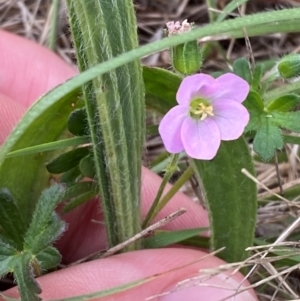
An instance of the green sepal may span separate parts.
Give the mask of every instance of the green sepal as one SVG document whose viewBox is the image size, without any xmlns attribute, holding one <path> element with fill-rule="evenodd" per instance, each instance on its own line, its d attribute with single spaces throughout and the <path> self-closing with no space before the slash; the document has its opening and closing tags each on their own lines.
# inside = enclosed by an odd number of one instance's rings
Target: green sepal
<svg viewBox="0 0 300 301">
<path fill-rule="evenodd" d="M 245 80 L 250 84 L 251 84 L 252 80 L 252 75 L 248 60 L 244 58 L 239 58 L 233 62 L 233 72 L 237 75 Z"/>
<path fill-rule="evenodd" d="M 176 98 L 176 94 L 182 80 L 182 77 L 164 69 L 160 68 L 151 67 L 143 66 L 143 76 L 145 84 L 146 100 L 146 105 L 148 109 L 154 110 L 163 115 L 167 113 L 171 108 L 177 105 Z"/>
<path fill-rule="evenodd" d="M 5 233 L 7 237 L 14 241 L 15 246 L 21 250 L 23 243 L 23 239 L 26 228 L 19 211 L 18 207 L 8 189 L 4 188 L 0 190 L 0 224 Z"/>
<path fill-rule="evenodd" d="M 212 161 L 192 160 L 195 171 L 198 176 L 202 187 L 203 195 L 209 210 L 210 224 L 212 232 L 211 241 L 211 247 L 214 251 L 225 246 L 227 248 L 217 255 L 228 262 L 236 262 L 241 261 L 247 258 L 249 254 L 245 249 L 253 245 L 254 234 L 256 221 L 257 196 L 256 184 L 240 172 L 244 168 L 254 175 L 254 169 L 251 155 L 245 139 L 243 137 L 233 141 L 223 141 L 217 154 Z"/>
<path fill-rule="evenodd" d="M 293 110 L 300 102 L 300 96 L 296 94 L 287 94 L 268 102 L 267 109 L 268 111 L 272 111 L 287 112 Z"/>
<path fill-rule="evenodd" d="M 300 76 L 300 54 L 295 54 L 289 54 L 285 56 L 278 62 L 277 66 L 278 74 L 284 79 L 292 79 L 297 77 Z"/>
<path fill-rule="evenodd" d="M 76 136 L 82 136 L 87 135 L 89 134 L 89 130 L 87 118 L 87 113 L 85 108 L 78 108 L 80 109 L 75 109 L 69 116 L 67 126 L 68 124 L 68 129 L 70 132 L 71 133 Z"/>
<path fill-rule="evenodd" d="M 39 199 L 33 214 L 32 220 L 24 238 L 24 250 L 31 250 L 32 254 L 36 254 L 43 250 L 46 246 L 52 243 L 62 232 L 65 228 L 65 223 L 61 221 L 57 215 L 54 210 L 60 201 L 63 194 L 63 190 L 62 186 L 58 185 L 53 185 L 53 186 L 43 191 Z"/>
<path fill-rule="evenodd" d="M 201 68 L 203 59 L 202 58 L 202 53 L 197 41 L 198 40 L 193 40 L 195 41 L 188 42 L 171 48 L 171 55 L 172 65 L 175 70 L 180 73 L 184 75 L 190 75 L 195 73 Z"/>
<path fill-rule="evenodd" d="M 188 229 L 176 231 L 159 231 L 152 236 L 145 238 L 143 241 L 144 248 L 148 249 L 153 248 L 160 248 L 168 246 L 172 244 L 179 243 L 184 240 L 188 239 L 194 236 L 198 235 L 202 232 L 207 231 L 207 229 L 201 228 L 198 228 L 194 229 Z"/>
<path fill-rule="evenodd" d="M 270 160 L 274 155 L 276 149 L 281 149 L 283 146 L 283 139 L 280 128 L 274 124 L 274 118 L 270 115 L 265 114 L 260 117 L 260 124 L 256 134 L 253 141 L 253 147 L 254 151 L 260 155 L 264 161 Z"/>
<path fill-rule="evenodd" d="M 89 155 L 83 158 L 80 162 L 79 167 L 81 174 L 85 177 L 87 177 L 93 179 L 96 177 L 95 164 L 95 162 L 92 154 Z"/>
<path fill-rule="evenodd" d="M 51 246 L 48 247 L 38 254 L 37 253 L 36 258 L 38 261 L 42 270 L 48 270 L 57 267 L 57 266 L 60 262 L 62 257 L 58 250 L 55 248 Z"/>
<path fill-rule="evenodd" d="M 89 147 L 80 147 L 78 148 L 77 148 L 62 154 L 54 159 L 50 162 L 46 164 L 46 169 L 47 167 L 48 172 L 55 174 L 59 174 L 67 171 L 73 168 L 79 164 L 80 160 L 89 154 Z"/>
</svg>

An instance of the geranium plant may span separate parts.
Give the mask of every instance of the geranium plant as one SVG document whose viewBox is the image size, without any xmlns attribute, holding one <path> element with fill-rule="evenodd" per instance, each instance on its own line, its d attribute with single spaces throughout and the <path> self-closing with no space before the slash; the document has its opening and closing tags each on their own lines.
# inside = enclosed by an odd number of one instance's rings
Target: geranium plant
<svg viewBox="0 0 300 301">
<path fill-rule="evenodd" d="M 179 155 L 186 156 L 189 164 L 184 166 L 186 171 L 174 186 L 178 192 L 182 182 L 194 175 L 198 178 L 210 218 L 210 250 L 224 249 L 217 255 L 228 262 L 243 261 L 249 254 L 246 248 L 253 245 L 256 215 L 257 199 L 256 185 L 240 171 L 245 168 L 254 175 L 253 158 L 248 145 L 253 142 L 254 150 L 266 161 L 272 158 L 277 150 L 282 148 L 289 134 L 282 135 L 282 129 L 300 133 L 300 113 L 294 110 L 300 99 L 296 92 L 299 85 L 287 93 L 278 91 L 274 93 L 272 83 L 276 78 L 293 73 L 295 65 L 289 56 L 278 62 L 276 71 L 269 73 L 264 71 L 262 66 L 251 67 L 246 59 L 239 59 L 232 64 L 232 68 L 220 75 L 207 74 L 200 68 L 203 64 L 202 50 L 196 39 L 223 34 L 242 37 L 244 27 L 250 35 L 262 34 L 257 28 L 264 26 L 264 33 L 284 32 L 287 27 L 281 28 L 279 23 L 288 21 L 298 27 L 300 9 L 289 9 L 242 17 L 205 26 L 199 29 L 186 21 L 182 23 L 175 21 L 167 24 L 167 38 L 139 48 L 132 0 L 104 1 L 97 0 L 83 1 L 67 0 L 68 13 L 80 74 L 43 96 L 30 108 L 2 147 L 0 154 L 0 277 L 13 272 L 23 301 L 39 300 L 40 289 L 34 279 L 47 269 L 57 267 L 61 256 L 53 244 L 67 227 L 54 210 L 59 203 L 63 203 L 65 213 L 98 195 L 100 205 L 103 211 L 109 248 L 115 247 L 141 232 L 143 223 L 140 215 L 142 155 L 146 129 L 145 109 L 154 110 L 161 120 L 155 129 L 155 134 L 160 134 L 166 151 L 172 154 L 160 189 L 144 225 L 149 225 L 158 209 L 168 201 L 162 197 L 165 185 L 177 167 Z M 170 47 L 173 71 L 142 66 L 140 58 Z M 122 252 L 143 249 L 147 241 L 135 240 L 130 244 L 125 244 Z M 60 175 L 59 183 L 49 188 L 49 175 Z M 170 235 L 169 244 L 181 241 Z M 195 231 L 190 231 L 184 238 L 195 236 Z M 206 240 L 196 236 L 200 243 Z M 89 298 L 103 296 L 99 293 Z M 85 176 L 91 180 L 82 181 Z M 299 57 L 295 56 L 298 65 Z"/>
</svg>

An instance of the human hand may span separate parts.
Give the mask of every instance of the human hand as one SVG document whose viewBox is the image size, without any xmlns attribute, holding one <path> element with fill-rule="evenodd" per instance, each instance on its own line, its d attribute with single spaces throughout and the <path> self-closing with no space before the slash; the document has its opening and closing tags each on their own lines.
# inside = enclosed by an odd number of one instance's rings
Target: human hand
<svg viewBox="0 0 300 301">
<path fill-rule="evenodd" d="M 233 294 L 243 280 L 243 276 L 239 274 L 228 277 L 229 273 L 223 273 L 211 278 L 200 285 L 193 281 L 187 284 L 184 289 L 175 289 L 176 284 L 181 281 L 199 275 L 199 269 L 218 267 L 223 261 L 202 251 L 186 248 L 167 248 L 154 250 L 144 250 L 117 255 L 77 265 L 48 274 L 37 279 L 43 290 L 41 297 L 45 300 L 70 297 L 102 290 L 154 275 L 161 274 L 157 279 L 119 294 L 107 297 L 100 300 L 144 300 L 149 297 L 169 291 L 173 292 L 152 300 L 200 300 L 211 301 L 224 300 L 225 297 Z M 0 32 L 0 143 L 2 143 L 14 126 L 24 113 L 30 104 L 47 91 L 72 76 L 76 75 L 76 71 L 67 65 L 51 52 L 31 42 L 5 32 Z M 63 217 L 70 226 L 57 245 L 63 256 L 63 263 L 71 263 L 98 250 L 106 249 L 106 239 L 104 225 L 91 220 L 103 220 L 99 209 L 97 201 L 90 201 Z M 157 220 L 182 207 L 187 208 L 187 213 L 167 225 L 164 229 L 173 230 L 201 227 L 206 227 L 208 223 L 207 213 L 197 204 L 179 192 L 160 213 Z M 142 185 L 142 217 L 148 212 L 160 184 L 160 178 L 147 169 L 143 168 Z M 234 300 L 252 301 L 257 299 L 252 291 L 247 291 L 236 296 Z M 18 296 L 16 288 L 5 293 L 13 298 Z M 166 273 L 171 270 L 185 265 L 189 266 Z M 191 265 L 187 265 L 196 260 L 200 261 Z M 242 287 L 250 284 L 245 281 Z"/>
</svg>

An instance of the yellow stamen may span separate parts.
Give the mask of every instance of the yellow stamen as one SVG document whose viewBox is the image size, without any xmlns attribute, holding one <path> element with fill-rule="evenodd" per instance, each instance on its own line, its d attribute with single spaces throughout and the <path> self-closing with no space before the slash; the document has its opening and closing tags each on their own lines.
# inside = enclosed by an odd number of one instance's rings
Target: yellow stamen
<svg viewBox="0 0 300 301">
<path fill-rule="evenodd" d="M 191 110 L 191 113 L 194 115 L 198 115 L 196 116 L 200 117 L 200 120 L 204 120 L 208 116 L 214 116 L 213 109 L 214 108 L 210 105 L 205 105 L 204 103 L 200 102 L 197 106 L 197 108 L 193 110 Z"/>
</svg>

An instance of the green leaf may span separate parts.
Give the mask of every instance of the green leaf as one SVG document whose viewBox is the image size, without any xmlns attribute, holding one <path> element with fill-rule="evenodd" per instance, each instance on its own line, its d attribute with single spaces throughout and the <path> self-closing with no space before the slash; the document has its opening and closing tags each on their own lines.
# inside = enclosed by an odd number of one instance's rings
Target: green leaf
<svg viewBox="0 0 300 301">
<path fill-rule="evenodd" d="M 51 244 L 64 229 L 66 225 L 58 217 L 54 211 L 55 208 L 61 199 L 63 194 L 63 190 L 62 186 L 58 185 L 53 185 L 53 186 L 43 191 L 40 197 L 33 215 L 32 220 L 24 238 L 24 248 L 32 251 L 35 255 L 47 246 L 47 244 Z"/>
<path fill-rule="evenodd" d="M 182 80 L 182 77 L 164 69 L 144 66 L 143 69 L 143 76 L 145 84 L 146 100 L 146 105 L 148 109 L 154 110 L 161 114 L 167 113 L 173 106 L 177 105 L 176 98 L 176 94 Z"/>
<path fill-rule="evenodd" d="M 95 166 L 94 158 L 93 158 L 92 154 L 90 154 L 82 159 L 79 164 L 79 168 L 81 172 L 81 173 L 84 177 L 88 177 L 92 179 L 93 179 L 96 177 Z"/>
<path fill-rule="evenodd" d="M 1 257 L 0 266 L 0 278 L 1 278 L 7 274 L 13 272 L 13 264 L 12 264 L 14 260 L 14 256 L 10 256 L 4 257 L 4 255 L 2 259 Z"/>
<path fill-rule="evenodd" d="M 57 267 L 61 260 L 61 255 L 57 249 L 51 246 L 49 247 L 48 247 L 38 254 L 36 255 L 36 259 L 37 259 L 40 265 L 42 270 L 48 270 Z"/>
<path fill-rule="evenodd" d="M 95 189 L 88 191 L 87 191 L 71 199 L 66 205 L 63 210 L 63 213 L 66 213 L 79 206 L 87 201 L 88 201 L 97 196 L 98 192 L 96 189 L 96 187 L 93 188 Z"/>
<path fill-rule="evenodd" d="M 87 113 L 85 108 L 81 108 L 74 110 L 70 115 L 68 121 L 68 129 L 73 135 L 80 136 L 88 135 L 89 134 L 89 130 L 87 118 Z"/>
<path fill-rule="evenodd" d="M 48 151 L 52 151 L 54 150 L 61 149 L 73 146 L 77 146 L 88 143 L 90 142 L 90 138 L 87 136 L 83 136 L 85 137 L 75 137 L 61 140 L 53 142 L 46 143 L 30 147 L 28 147 L 14 151 L 11 152 L 7 154 L 6 158 L 10 158 L 14 157 L 27 155 L 36 154 Z"/>
<path fill-rule="evenodd" d="M 94 158 L 94 164 L 98 182 L 99 194 L 105 221 L 109 245 L 112 246 L 122 242 L 140 231 L 140 214 L 139 209 L 141 181 L 141 161 L 145 130 L 145 101 L 144 84 L 142 76 L 142 68 L 140 60 L 134 60 L 129 63 L 123 64 L 116 69 L 97 77 L 82 87 L 87 113 Z M 117 5 L 112 5 L 110 1 L 76 1 L 68 0 L 67 4 L 69 9 L 71 30 L 74 38 L 78 64 L 81 73 L 101 62 L 110 61 L 115 57 L 120 57 L 123 53 L 138 48 L 138 41 L 133 3 L 132 0 L 119 0 Z M 131 250 L 137 248 L 140 242 L 138 241 L 127 247 Z M 125 212 L 131 212 L 131 214 L 122 214 Z"/>
<path fill-rule="evenodd" d="M 80 182 L 73 185 L 69 187 L 65 190 L 63 195 L 62 197 L 62 201 L 65 201 L 69 199 L 73 198 L 77 196 L 93 189 L 96 185 L 96 183 L 91 181 L 83 181 L 85 182 Z"/>
<path fill-rule="evenodd" d="M 273 157 L 276 149 L 281 149 L 283 146 L 283 138 L 280 130 L 277 125 L 274 124 L 272 116 L 268 117 L 270 115 L 261 116 L 261 122 L 254 139 L 253 144 L 254 151 L 258 153 L 262 157 L 264 161 L 267 161 Z"/>
<path fill-rule="evenodd" d="M 153 248 L 160 248 L 168 246 L 172 244 L 178 243 L 182 241 L 192 237 L 198 235 L 202 232 L 207 231 L 207 229 L 201 228 L 197 228 L 195 229 L 191 229 L 175 231 L 160 231 L 156 233 L 152 236 L 148 237 L 143 240 L 143 244 L 146 249 Z"/>
<path fill-rule="evenodd" d="M 296 107 L 300 102 L 300 96 L 296 94 L 286 94 L 288 95 L 280 96 L 280 97 L 273 100 L 268 103 L 267 108 L 268 111 L 273 111 L 286 112 L 290 111 Z"/>
<path fill-rule="evenodd" d="M 265 68 L 263 64 L 259 64 L 257 65 L 256 65 L 253 72 L 253 76 L 251 84 L 251 89 L 255 91 L 259 91 L 260 87 L 261 81 L 263 74 Z"/>
<path fill-rule="evenodd" d="M 264 104 L 260 96 L 257 92 L 251 90 L 247 98 L 243 103 L 244 106 L 248 109 L 250 116 L 250 120 L 247 126 L 246 127 L 245 132 L 254 131 L 258 129 L 260 125 L 262 115 L 265 114 L 264 109 Z"/>
<path fill-rule="evenodd" d="M 260 95 L 255 91 L 250 91 L 246 99 L 243 103 L 243 104 L 250 112 L 252 111 L 256 111 L 262 113 L 264 112 L 264 104 L 262 99 Z"/>
<path fill-rule="evenodd" d="M 81 159 L 88 155 L 90 151 L 88 147 L 81 147 L 77 148 L 62 154 L 48 163 L 47 163 L 46 167 L 49 172 L 55 174 L 59 174 L 67 171 L 73 168 L 78 165 Z"/>
<path fill-rule="evenodd" d="M 31 259 L 31 254 L 26 252 L 15 257 L 13 263 L 13 267 L 14 277 L 17 282 L 19 291 L 21 296 L 21 301 L 39 301 L 42 299 L 37 295 L 41 293 L 41 289 L 36 281 L 35 282 L 34 276 L 33 269 L 30 263 Z"/>
<path fill-rule="evenodd" d="M 60 182 L 65 184 L 68 187 L 73 185 L 79 181 L 82 177 L 81 172 L 78 165 L 62 174 L 60 178 Z"/>
<path fill-rule="evenodd" d="M 17 249 L 9 244 L 0 240 L 0 266 L 2 261 L 8 257 L 12 256 L 17 255 L 18 251 Z"/>
<path fill-rule="evenodd" d="M 248 60 L 244 58 L 239 58 L 233 62 L 233 72 L 245 80 L 250 84 L 251 84 L 252 80 L 252 76 Z"/>
<path fill-rule="evenodd" d="M 287 135 L 283 135 L 284 143 L 288 143 L 300 145 L 300 138 L 299 136 Z"/>
<path fill-rule="evenodd" d="M 12 240 L 13 240 L 17 248 L 21 251 L 23 244 L 23 239 L 26 228 L 21 216 L 18 208 L 12 196 L 8 190 L 4 188 L 0 190 L 0 224 L 2 228 L 5 232 L 5 235 Z"/>
<path fill-rule="evenodd" d="M 215 158 L 210 161 L 193 160 L 193 165 L 197 175 L 199 176 L 206 202 L 209 209 L 210 223 L 212 232 L 211 245 L 213 251 L 226 246 L 226 249 L 217 255 L 228 262 L 234 262 L 241 261 L 247 258 L 249 254 L 244 249 L 253 245 L 256 216 L 256 208 L 257 204 L 256 195 L 256 184 L 240 172 L 243 168 L 247 169 L 250 173 L 254 174 L 254 169 L 251 155 L 247 144 L 243 137 L 237 140 L 231 141 L 223 141 L 219 150 Z"/>
<path fill-rule="evenodd" d="M 29 234 L 26 234 L 25 241 L 25 249 L 30 250 L 33 254 L 37 254 L 45 249 L 60 237 L 62 233 L 66 230 L 66 223 L 60 219 L 60 218 L 54 211 L 50 220 L 46 226 L 38 231 L 36 236 L 34 237 Z"/>
<path fill-rule="evenodd" d="M 217 19 L 216 20 L 217 24 L 218 23 L 222 22 L 225 18 L 229 16 L 231 12 L 232 12 L 239 6 L 247 2 L 249 0 L 234 0 L 236 1 L 231 1 L 223 8 L 221 13 L 219 14 Z"/>
<path fill-rule="evenodd" d="M 64 139 L 66 134 L 66 124 L 68 116 L 74 108 L 74 103 L 76 109 L 76 101 L 78 90 L 72 89 L 73 90 L 62 94 L 58 97 L 57 101 L 49 101 L 49 95 L 51 95 L 52 91 L 42 97 L 40 101 L 35 102 L 23 117 L 21 122 L 17 125 L 11 135 L 7 138 L 0 151 L 0 187 L 7 187 L 13 194 L 23 220 L 26 226 L 29 224 L 35 205 L 42 190 L 46 188 L 49 184 L 49 175 L 46 171 L 45 167 L 45 163 L 58 153 L 57 151 L 37 153 L 32 153 L 29 155 L 10 158 L 6 158 L 8 153 L 30 147 L 52 142 L 59 139 Z"/>
<path fill-rule="evenodd" d="M 75 184 L 71 186 L 66 189 L 62 200 L 64 201 L 69 200 L 69 201 L 66 205 L 63 210 L 63 213 L 66 213 L 78 206 L 89 200 L 97 195 L 98 192 L 96 183 L 91 181 L 86 181 L 84 182 L 80 182 Z"/>
<path fill-rule="evenodd" d="M 296 132 L 300 132 L 300 111 L 296 111 L 298 112 L 287 112 L 283 113 L 279 112 L 271 112 L 271 113 L 273 117 L 273 123 L 280 127 Z"/>
</svg>

